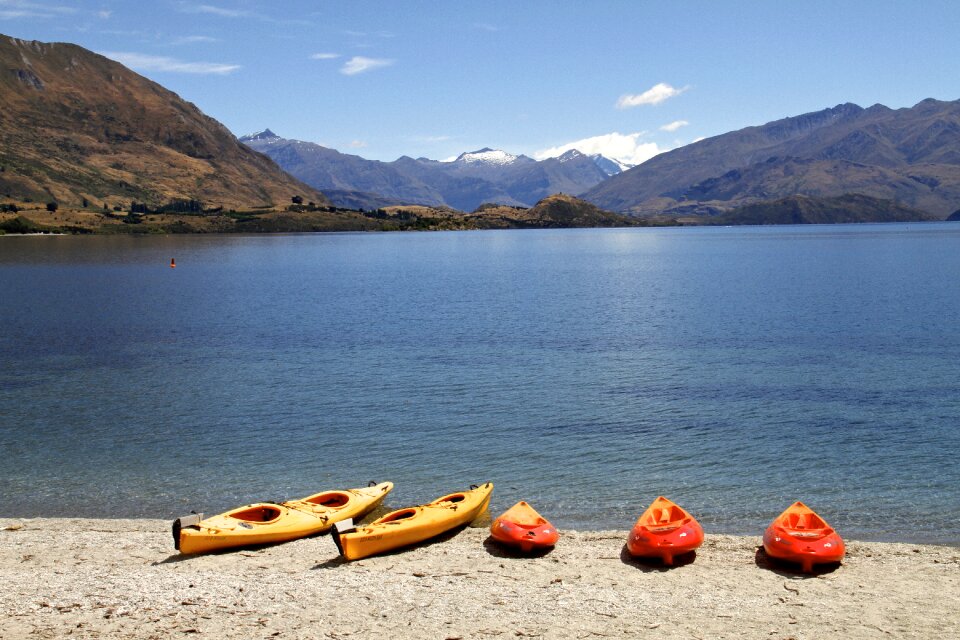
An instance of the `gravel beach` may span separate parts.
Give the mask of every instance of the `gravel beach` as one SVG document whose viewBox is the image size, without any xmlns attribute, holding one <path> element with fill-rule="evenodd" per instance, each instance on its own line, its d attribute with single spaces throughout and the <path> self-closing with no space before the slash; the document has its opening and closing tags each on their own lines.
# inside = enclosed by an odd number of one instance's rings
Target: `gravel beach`
<svg viewBox="0 0 960 640">
<path fill-rule="evenodd" d="M 534 558 L 519 558 L 488 540 L 487 528 L 467 528 L 435 542 L 392 554 L 343 563 L 328 535 L 273 546 L 193 557 L 176 554 L 166 521 L 152 520 L 0 519 L 0 636 L 4 638 L 167 638 L 184 636 L 238 638 L 585 638 L 608 637 L 692 638 L 960 638 L 960 548 L 849 541 L 845 563 L 808 577 L 770 563 L 760 548 L 760 537 L 709 535 L 694 559 L 669 569 L 632 560 L 622 551 L 627 532 L 565 532 L 553 552 Z"/>
</svg>

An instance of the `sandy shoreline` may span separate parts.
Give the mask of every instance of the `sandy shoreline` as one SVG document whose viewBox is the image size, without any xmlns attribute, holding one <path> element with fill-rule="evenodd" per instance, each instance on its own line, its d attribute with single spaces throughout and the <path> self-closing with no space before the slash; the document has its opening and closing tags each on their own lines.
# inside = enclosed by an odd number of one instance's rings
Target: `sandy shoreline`
<svg viewBox="0 0 960 640">
<path fill-rule="evenodd" d="M 849 542 L 844 566 L 810 578 L 772 567 L 757 550 L 761 538 L 710 535 L 692 563 L 670 569 L 637 563 L 621 553 L 627 532 L 566 532 L 554 552 L 531 560 L 511 556 L 489 541 L 485 528 L 467 528 L 442 541 L 389 555 L 343 564 L 329 535 L 258 549 L 186 558 L 174 552 L 166 520 L 0 519 L 0 638 L 120 637 L 163 638 L 190 635 L 242 638 L 364 638 L 373 636 L 439 638 L 582 638 L 635 636 L 657 638 L 803 638 L 960 637 L 960 548 L 921 545 Z"/>
</svg>

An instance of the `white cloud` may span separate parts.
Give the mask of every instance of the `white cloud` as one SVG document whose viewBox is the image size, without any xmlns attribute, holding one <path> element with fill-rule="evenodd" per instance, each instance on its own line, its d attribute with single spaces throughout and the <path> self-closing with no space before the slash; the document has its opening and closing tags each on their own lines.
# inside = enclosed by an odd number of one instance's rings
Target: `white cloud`
<svg viewBox="0 0 960 640">
<path fill-rule="evenodd" d="M 351 37 L 359 38 L 363 38 L 371 36 L 382 38 L 393 38 L 397 36 L 392 32 L 383 30 L 374 32 L 368 32 L 353 30 L 344 30 L 343 33 Z"/>
<path fill-rule="evenodd" d="M 112 10 L 100 10 L 97 15 L 102 19 L 106 20 L 110 18 L 112 14 Z"/>
<path fill-rule="evenodd" d="M 190 6 L 188 5 L 181 10 L 190 13 L 201 13 L 233 18 L 248 16 L 250 12 L 239 10 L 227 9 L 210 5 L 206 5 Z"/>
<path fill-rule="evenodd" d="M 395 60 L 387 59 L 382 59 L 370 58 L 359 56 L 355 56 L 346 62 L 339 72 L 345 75 L 353 75 L 380 68 L 392 65 Z"/>
<path fill-rule="evenodd" d="M 367 142 L 360 140 L 353 140 L 348 144 L 352 148 L 364 148 L 368 146 Z"/>
<path fill-rule="evenodd" d="M 689 122 L 684 120 L 677 120 L 659 127 L 660 130 L 668 132 L 674 132 L 683 127 L 689 125 Z"/>
<path fill-rule="evenodd" d="M 646 133 L 640 132 L 628 134 L 612 133 L 586 138 L 535 152 L 534 157 L 539 160 L 559 156 L 572 148 L 589 155 L 600 154 L 623 163 L 633 165 L 639 164 L 669 149 L 659 147 L 655 142 L 644 142 L 639 139 Z"/>
<path fill-rule="evenodd" d="M 241 65 L 201 62 L 186 62 L 163 56 L 156 56 L 127 52 L 100 52 L 101 54 L 126 66 L 139 71 L 154 71 L 180 73 L 205 74 L 213 74 L 224 75 L 240 69 Z"/>
<path fill-rule="evenodd" d="M 317 60 L 326 60 L 335 59 L 341 56 L 340 54 L 332 53 L 315 53 L 310 56 L 310 59 Z"/>
<path fill-rule="evenodd" d="M 51 18 L 76 13 L 76 9 L 69 7 L 52 5 L 24 0 L 0 0 L 0 18 L 6 19 L 29 18 Z"/>
<path fill-rule="evenodd" d="M 197 43 L 209 43 L 218 42 L 220 41 L 216 38 L 208 36 L 197 35 L 195 36 L 191 36 L 177 37 L 171 44 L 177 45 Z"/>
<path fill-rule="evenodd" d="M 656 105 L 661 103 L 686 91 L 689 87 L 678 89 L 666 83 L 658 83 L 646 91 L 640 94 L 627 94 L 620 97 L 616 104 L 617 108 L 622 109 L 645 105 Z"/>
</svg>

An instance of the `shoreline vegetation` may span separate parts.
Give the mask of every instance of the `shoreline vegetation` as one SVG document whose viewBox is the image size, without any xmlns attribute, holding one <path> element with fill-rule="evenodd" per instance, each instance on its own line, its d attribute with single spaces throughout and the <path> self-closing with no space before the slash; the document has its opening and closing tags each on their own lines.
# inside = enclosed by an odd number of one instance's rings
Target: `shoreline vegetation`
<svg viewBox="0 0 960 640">
<path fill-rule="evenodd" d="M 236 210 L 219 207 L 204 209 L 198 202 L 193 211 L 168 211 L 168 207 L 152 209 L 134 201 L 127 207 L 81 209 L 33 203 L 7 204 L 0 212 L 0 234 L 102 234 L 241 233 L 366 231 L 402 231 L 593 227 L 622 227 L 663 225 L 667 222 L 647 221 L 602 211 L 589 203 L 561 194 L 546 198 L 531 208 L 496 205 L 485 205 L 470 213 L 443 208 L 412 205 L 387 207 L 369 210 L 344 208 L 310 202 L 305 204 L 301 197 L 292 197 L 292 204 L 283 207 L 267 206 Z"/>
<path fill-rule="evenodd" d="M 660 216 L 640 218 L 608 212 L 578 198 L 557 193 L 542 200 L 531 208 L 491 204 L 483 205 L 473 212 L 467 213 L 451 209 L 415 205 L 386 207 L 369 210 L 344 208 L 310 202 L 306 204 L 297 196 L 286 207 L 266 206 L 242 210 L 225 209 L 221 206 L 206 209 L 197 201 L 183 201 L 155 209 L 132 201 L 128 207 L 79 208 L 61 207 L 55 203 L 39 204 L 30 202 L 8 203 L 0 206 L 0 235 L 68 234 L 132 235 L 196 233 L 263 233 L 373 231 L 416 231 L 510 229 L 806 224 L 931 221 L 936 219 L 916 211 L 857 195 L 828 199 L 794 197 L 771 203 L 745 206 L 717 216 Z M 189 202 L 190 207 L 175 205 Z"/>
<path fill-rule="evenodd" d="M 116 637 L 157 638 L 191 633 L 226 637 L 343 638 L 372 636 L 458 638 L 589 638 L 652 634 L 661 638 L 952 637 L 960 634 L 960 549 L 942 546 L 850 541 L 844 563 L 807 576 L 770 562 L 761 551 L 759 536 L 709 535 L 695 557 L 668 569 L 632 559 L 623 550 L 627 531 L 563 531 L 556 549 L 538 557 L 518 557 L 489 539 L 488 522 L 403 551 L 352 562 L 342 561 L 328 534 L 272 546 L 196 556 L 181 556 L 174 551 L 167 520 L 0 519 L 0 606 L 4 611 L 4 637 Z"/>
</svg>

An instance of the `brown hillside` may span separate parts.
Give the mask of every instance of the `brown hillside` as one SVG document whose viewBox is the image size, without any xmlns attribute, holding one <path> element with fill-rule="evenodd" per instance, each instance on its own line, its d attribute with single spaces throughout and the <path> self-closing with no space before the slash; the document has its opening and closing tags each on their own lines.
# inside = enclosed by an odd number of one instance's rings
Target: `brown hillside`
<svg viewBox="0 0 960 640">
<path fill-rule="evenodd" d="M 0 198 L 15 200 L 54 200 L 69 206 L 80 206 L 85 198 L 94 206 L 128 204 L 132 199 L 155 207 L 177 199 L 199 200 L 207 207 L 241 208 L 287 205 L 293 195 L 325 205 L 324 195 L 286 174 L 269 159 L 239 143 L 225 127 L 173 93 L 117 63 L 73 44 L 31 42 L 0 35 Z"/>
<path fill-rule="evenodd" d="M 960 206 L 960 101 L 925 99 L 912 107 L 894 110 L 878 104 L 865 109 L 853 104 L 846 104 L 708 138 L 659 155 L 594 187 L 582 197 L 606 209 L 643 216 L 662 214 L 716 215 L 749 204 L 774 201 L 797 195 L 819 198 L 833 198 L 856 193 L 878 200 L 888 200 L 944 218 Z"/>
<path fill-rule="evenodd" d="M 473 221 L 478 227 L 489 228 L 576 228 L 641 226 L 647 223 L 637 219 L 605 211 L 590 203 L 565 194 L 555 194 L 542 199 L 534 206 L 529 208 L 491 204 L 485 204 L 472 213 L 467 215 L 467 219 Z"/>
</svg>

